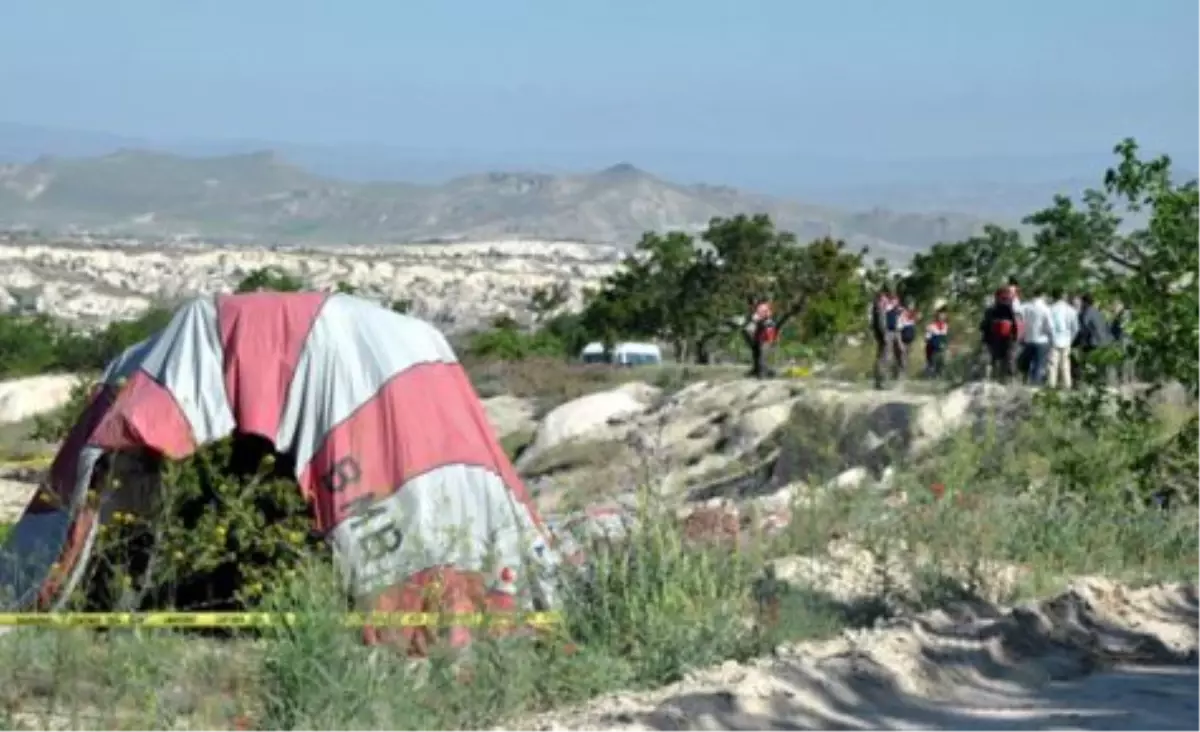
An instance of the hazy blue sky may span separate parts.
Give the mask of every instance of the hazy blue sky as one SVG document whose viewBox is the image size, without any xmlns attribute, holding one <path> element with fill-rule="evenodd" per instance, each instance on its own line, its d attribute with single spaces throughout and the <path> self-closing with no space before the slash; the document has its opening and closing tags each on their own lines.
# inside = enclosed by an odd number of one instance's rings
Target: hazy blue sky
<svg viewBox="0 0 1200 732">
<path fill-rule="evenodd" d="M 0 2 L 0 119 L 162 138 L 248 138 L 329 143 L 368 142 L 429 149 L 497 152 L 590 151 L 625 159 L 645 150 L 840 156 L 863 159 L 1104 152 L 1121 136 L 1134 135 L 1153 148 L 1196 150 L 1198 2 L 1189 0 L 411 0 L 4 0 Z"/>
</svg>

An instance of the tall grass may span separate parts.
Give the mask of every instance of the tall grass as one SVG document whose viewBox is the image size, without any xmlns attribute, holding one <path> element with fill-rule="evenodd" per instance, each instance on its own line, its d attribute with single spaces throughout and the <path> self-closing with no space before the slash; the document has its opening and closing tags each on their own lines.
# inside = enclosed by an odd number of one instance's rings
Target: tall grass
<svg viewBox="0 0 1200 732">
<path fill-rule="evenodd" d="M 453 729 L 513 724 L 523 715 L 616 689 L 653 687 L 679 679 L 697 667 L 769 653 L 783 641 L 827 636 L 852 626 L 962 598 L 1007 602 L 1054 590 L 1075 574 L 1106 574 L 1134 583 L 1196 577 L 1198 517 L 1190 506 L 1159 511 L 1130 497 L 1130 466 L 1119 442 L 1037 416 L 1010 428 L 954 435 L 925 458 L 897 459 L 891 484 L 850 490 L 812 489 L 797 492 L 790 525 L 770 537 L 747 531 L 739 545 L 689 542 L 669 514 L 648 509 L 626 541 L 597 550 L 590 571 L 564 578 L 561 626 L 536 637 L 481 638 L 462 654 L 436 650 L 429 659 L 411 662 L 388 649 L 363 647 L 358 632 L 341 625 L 342 596 L 327 565 L 307 564 L 268 594 L 264 608 L 300 612 L 299 624 L 252 634 L 200 638 L 167 631 L 16 630 L 0 638 L 0 720 L 9 727 Z M 833 573 L 844 572 L 847 546 L 870 560 L 857 570 L 871 581 L 850 592 L 815 575 L 787 575 L 779 558 L 804 554 Z M 816 429 L 807 413 L 804 440 L 831 439 L 830 446 L 808 445 L 824 475 L 837 468 L 837 429 Z M 1046 453 L 1047 444 L 1059 448 L 1076 440 L 1082 461 Z"/>
</svg>

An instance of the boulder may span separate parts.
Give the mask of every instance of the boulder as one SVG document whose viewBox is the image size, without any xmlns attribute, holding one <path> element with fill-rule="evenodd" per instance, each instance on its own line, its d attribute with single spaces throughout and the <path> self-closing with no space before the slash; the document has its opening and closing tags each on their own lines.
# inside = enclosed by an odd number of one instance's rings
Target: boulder
<svg viewBox="0 0 1200 732">
<path fill-rule="evenodd" d="M 523 432 L 531 432 L 536 428 L 535 413 L 535 405 L 533 400 L 516 397 L 509 395 L 501 395 L 483 400 L 482 401 L 486 414 L 498 437 L 502 438 L 507 435 Z"/>
<path fill-rule="evenodd" d="M 632 382 L 611 390 L 594 393 L 565 403 L 550 411 L 543 419 L 538 427 L 534 441 L 522 454 L 516 467 L 521 468 L 530 464 L 544 453 L 570 441 L 620 439 L 628 430 L 631 418 L 647 412 L 657 400 L 661 390 L 640 382 Z"/>
<path fill-rule="evenodd" d="M 78 380 L 77 376 L 70 374 L 57 374 L 30 377 L 0 382 L 0 424 L 19 422 L 34 416 L 51 412 L 65 405 L 69 400 L 72 389 Z"/>
</svg>

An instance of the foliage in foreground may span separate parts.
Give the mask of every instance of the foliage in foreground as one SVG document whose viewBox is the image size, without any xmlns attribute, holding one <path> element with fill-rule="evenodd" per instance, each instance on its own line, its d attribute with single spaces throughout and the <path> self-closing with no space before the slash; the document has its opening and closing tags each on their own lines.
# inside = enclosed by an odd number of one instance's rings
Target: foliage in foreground
<svg viewBox="0 0 1200 732">
<path fill-rule="evenodd" d="M 1007 601 L 1052 591 L 1073 574 L 1103 574 L 1134 583 L 1194 577 L 1197 550 L 1196 513 L 1184 507 L 1162 511 L 1131 499 L 1126 489 L 1133 477 L 1127 446 L 1108 433 L 1084 443 L 1085 427 L 1043 419 L 1024 422 L 1009 432 L 958 435 L 933 455 L 901 469 L 888 490 L 817 493 L 793 507 L 794 521 L 778 536 L 747 535 L 741 549 L 688 543 L 670 521 L 648 520 L 627 542 L 598 551 L 594 577 L 573 579 L 565 594 L 562 626 L 548 637 L 481 640 L 462 657 L 438 652 L 424 664 L 405 661 L 388 650 L 363 648 L 358 634 L 338 622 L 345 605 L 328 564 L 299 547 L 258 608 L 299 611 L 303 620 L 293 628 L 207 640 L 163 630 L 101 634 L 21 630 L 0 639 L 0 685 L 12 724 L 35 726 L 52 717 L 90 726 L 252 725 L 261 728 L 479 728 L 614 689 L 659 686 L 697 667 L 766 653 L 783 640 L 829 636 L 848 626 L 870 626 L 877 618 L 967 598 Z M 857 596 L 834 595 L 822 579 L 767 580 L 762 570 L 772 558 L 806 553 L 833 567 L 834 547 L 851 543 L 870 556 Z M 836 431 L 811 424 L 819 416 L 808 413 L 794 439 L 828 440 Z M 1065 456 L 1046 437 L 1052 432 L 1073 436 L 1087 455 Z M 931 483 L 945 487 L 940 501 L 928 490 Z M 815 453 L 837 455 L 836 441 Z M 904 504 L 892 500 L 901 489 L 909 496 Z M 1086 480 L 1090 489 L 1084 496 L 1074 486 Z M 777 607 L 778 623 L 762 622 Z"/>
</svg>

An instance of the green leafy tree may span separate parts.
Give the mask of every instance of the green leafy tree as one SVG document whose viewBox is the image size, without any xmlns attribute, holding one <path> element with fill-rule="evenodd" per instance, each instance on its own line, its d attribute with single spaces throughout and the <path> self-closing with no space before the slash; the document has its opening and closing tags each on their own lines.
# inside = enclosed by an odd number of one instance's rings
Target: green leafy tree
<svg viewBox="0 0 1200 732">
<path fill-rule="evenodd" d="M 610 344 L 618 337 L 654 337 L 672 343 L 677 358 L 708 362 L 714 345 L 739 332 L 756 363 L 762 362 L 760 342 L 743 329 L 759 301 L 771 301 L 780 330 L 798 315 L 803 337 L 827 340 L 855 321 L 864 302 L 859 275 L 863 254 L 849 253 L 843 243 L 825 238 L 801 247 L 790 232 L 778 231 L 767 215 L 737 216 L 728 219 L 714 218 L 698 243 L 685 233 L 645 234 L 633 254 L 589 299 L 581 322 L 586 331 Z"/>
<path fill-rule="evenodd" d="M 412 310 L 412 299 L 405 299 L 404 298 L 392 300 L 387 303 L 387 307 L 396 313 L 407 314 Z"/>
<path fill-rule="evenodd" d="M 567 304 L 569 300 L 569 284 L 562 280 L 551 285 L 535 288 L 530 295 L 529 308 L 533 314 L 535 323 L 540 323 Z"/>
<path fill-rule="evenodd" d="M 799 315 L 798 337 L 804 343 L 820 347 L 831 347 L 842 334 L 854 331 L 863 321 L 863 314 L 869 301 L 858 274 L 862 258 L 846 252 L 843 242 L 823 238 L 810 244 L 805 251 L 807 265 L 802 282 L 810 294 Z"/>
<path fill-rule="evenodd" d="M 750 330 L 743 327 L 760 301 L 772 302 L 777 327 L 782 328 L 796 316 L 808 316 L 807 327 L 815 337 L 829 338 L 834 330 L 844 327 L 860 315 L 862 300 L 859 272 L 863 265 L 863 252 L 848 252 L 843 242 L 825 238 L 800 247 L 791 233 L 776 230 L 769 217 L 740 215 L 729 219 L 714 219 L 701 238 L 713 248 L 710 260 L 716 266 L 711 302 L 718 307 L 708 309 L 707 315 L 717 321 L 708 323 L 708 333 L 716 333 L 732 317 L 738 325 L 757 371 L 761 371 L 763 354 L 761 346 Z"/>
<path fill-rule="evenodd" d="M 996 289 L 1015 275 L 1026 288 L 1050 284 L 1041 266 L 1034 266 L 1037 260 L 1035 252 L 1021 237 L 1018 231 L 988 224 L 981 234 L 960 242 L 937 244 L 927 252 L 915 254 L 908 275 L 901 279 L 897 288 L 904 297 L 913 299 L 919 308 L 929 308 L 936 300 L 944 299 L 955 309 L 974 311 L 981 309 Z"/>
<path fill-rule="evenodd" d="M 309 284 L 302 279 L 287 272 L 277 266 L 259 268 L 246 275 L 235 288 L 235 292 L 240 293 L 263 291 L 288 292 L 304 291 L 310 289 Z"/>
<path fill-rule="evenodd" d="M 1088 389 L 1065 406 L 1093 425 L 1122 431 L 1133 455 L 1142 493 L 1169 493 L 1195 500 L 1197 484 L 1197 424 L 1194 410 L 1186 424 L 1164 443 L 1158 436 L 1150 398 L 1153 392 L 1173 383 L 1180 386 L 1194 404 L 1198 396 L 1197 355 L 1200 350 L 1200 299 L 1197 294 L 1198 248 L 1198 198 L 1196 181 L 1174 182 L 1169 157 L 1141 160 L 1135 140 L 1125 139 L 1113 149 L 1119 162 L 1105 173 L 1103 188 L 1086 191 L 1081 208 L 1065 197 L 1056 197 L 1051 206 L 1028 217 L 1026 222 L 1039 226 L 1033 251 L 1038 261 L 1056 276 L 1102 293 L 1102 302 L 1118 302 L 1128 309 L 1125 350 L 1099 355 L 1101 364 L 1129 358 L 1150 392 L 1116 392 L 1106 389 Z M 1127 227 L 1125 214 L 1139 218 L 1143 224 Z"/>
</svg>

